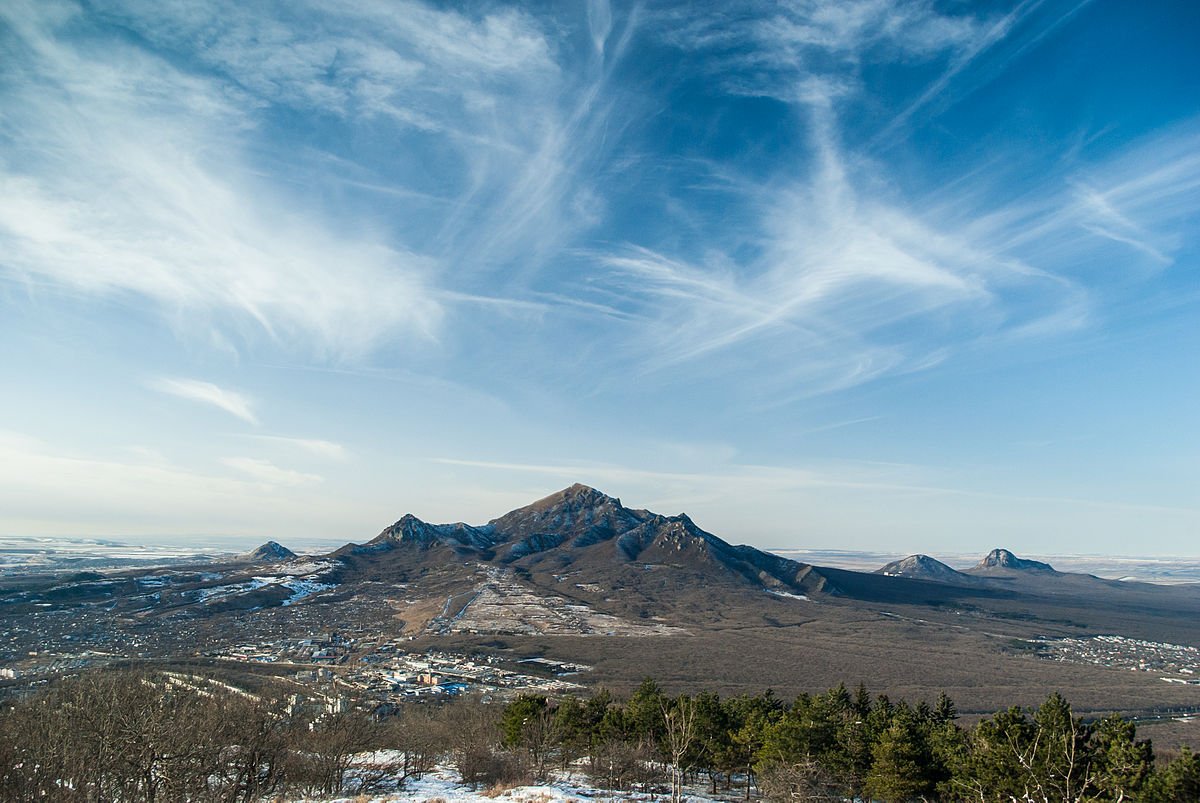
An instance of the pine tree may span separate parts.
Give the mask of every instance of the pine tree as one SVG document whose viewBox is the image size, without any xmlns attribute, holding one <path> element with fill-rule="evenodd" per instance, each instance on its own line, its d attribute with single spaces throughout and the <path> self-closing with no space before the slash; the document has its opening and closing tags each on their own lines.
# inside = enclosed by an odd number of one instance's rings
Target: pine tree
<svg viewBox="0 0 1200 803">
<path fill-rule="evenodd" d="M 1147 781 L 1145 792 L 1142 799 L 1148 803 L 1194 803 L 1200 799 L 1200 754 L 1194 754 L 1187 747 L 1183 747 L 1179 755 L 1153 774 Z"/>
<path fill-rule="evenodd" d="M 926 776 L 927 757 L 915 730 L 900 717 L 881 734 L 873 750 L 873 763 L 866 779 L 865 789 L 871 797 L 890 803 L 902 803 L 921 796 L 929 791 L 931 785 Z"/>
<path fill-rule="evenodd" d="M 1093 771 L 1097 788 L 1110 800 L 1121 801 L 1136 797 L 1143 787 L 1153 768 L 1153 753 L 1149 741 L 1136 741 L 1136 727 L 1133 723 L 1113 714 L 1097 723 L 1092 730 Z"/>
</svg>

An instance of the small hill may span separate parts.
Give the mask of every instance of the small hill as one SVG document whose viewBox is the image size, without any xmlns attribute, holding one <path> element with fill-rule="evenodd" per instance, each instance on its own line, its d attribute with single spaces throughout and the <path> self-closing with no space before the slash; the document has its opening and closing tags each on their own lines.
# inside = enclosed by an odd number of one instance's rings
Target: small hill
<svg viewBox="0 0 1200 803">
<path fill-rule="evenodd" d="M 972 582 L 974 578 L 956 570 L 942 562 L 923 554 L 915 554 L 887 564 L 874 572 L 892 577 L 901 577 L 925 580 L 944 583 L 961 584 Z"/>
<path fill-rule="evenodd" d="M 1021 573 L 1060 574 L 1050 565 L 1043 562 L 1019 558 L 1007 549 L 997 548 L 988 553 L 980 562 L 967 571 L 971 574 Z"/>
<path fill-rule="evenodd" d="M 238 556 L 239 560 L 253 562 L 270 563 L 290 560 L 297 557 L 294 552 L 275 541 L 269 541 L 251 551 Z"/>
</svg>

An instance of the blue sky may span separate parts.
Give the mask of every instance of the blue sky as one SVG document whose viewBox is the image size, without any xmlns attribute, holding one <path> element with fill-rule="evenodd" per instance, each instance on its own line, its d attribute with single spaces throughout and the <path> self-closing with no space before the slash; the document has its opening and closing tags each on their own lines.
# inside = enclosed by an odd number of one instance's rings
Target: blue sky
<svg viewBox="0 0 1200 803">
<path fill-rule="evenodd" d="M 1200 48 L 1200 7 L 1190 3 L 1053 2 L 987 3 L 857 0 L 691 4 L 358 2 L 349 10 L 316 3 L 6 0 L 0 21 L 0 531 L 22 535 L 364 540 L 408 510 L 426 519 L 480 522 L 577 480 L 661 513 L 685 512 L 726 539 L 763 546 L 963 552 L 1000 545 L 1035 553 L 1196 554 L 1200 524 Z"/>
</svg>

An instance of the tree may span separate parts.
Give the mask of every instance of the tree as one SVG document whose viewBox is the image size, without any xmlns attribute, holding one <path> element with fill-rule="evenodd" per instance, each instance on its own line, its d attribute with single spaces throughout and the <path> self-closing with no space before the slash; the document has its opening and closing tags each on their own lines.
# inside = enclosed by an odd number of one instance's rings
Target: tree
<svg viewBox="0 0 1200 803">
<path fill-rule="evenodd" d="M 804 758 L 790 763 L 776 762 L 765 765 L 759 771 L 760 790 L 768 800 L 794 800 L 827 803 L 841 803 L 846 800 L 841 784 L 814 758 Z"/>
<path fill-rule="evenodd" d="M 957 717 L 957 710 L 955 704 L 945 692 L 940 692 L 934 707 L 933 716 L 936 723 L 945 723 L 954 721 Z"/>
<path fill-rule="evenodd" d="M 587 754 L 592 741 L 593 723 L 588 720 L 588 709 L 582 701 L 575 697 L 566 697 L 559 702 L 554 712 L 553 727 L 558 739 L 561 769 L 566 770 L 574 760 Z"/>
<path fill-rule="evenodd" d="M 662 711 L 664 726 L 664 738 L 663 742 L 669 760 L 671 775 L 671 791 L 673 803 L 679 803 L 682 799 L 682 791 L 686 767 L 684 760 L 691 748 L 696 736 L 696 721 L 697 707 L 695 701 L 685 695 L 681 695 L 670 704 L 664 702 Z"/>
<path fill-rule="evenodd" d="M 1090 730 L 1081 720 L 1073 716 L 1070 705 L 1061 694 L 1052 693 L 1035 713 L 1036 739 L 1032 749 L 1029 774 L 1039 797 L 1046 799 L 1069 801 L 1081 800 L 1095 786 L 1088 748 Z"/>
<path fill-rule="evenodd" d="M 889 803 L 902 803 L 924 795 L 931 790 L 932 785 L 927 776 L 929 757 L 910 718 L 898 717 L 889 728 L 881 734 L 873 749 L 873 762 L 866 777 L 865 788 L 870 796 Z"/>
<path fill-rule="evenodd" d="M 1090 742 L 1091 730 L 1072 714 L 1069 704 L 1060 694 L 1054 693 L 1035 712 L 1031 721 L 1017 706 L 982 720 L 970 734 L 965 752 L 954 768 L 952 788 L 971 791 L 973 797 L 984 800 L 1061 801 L 1068 803 L 1085 800 L 1096 790 L 1096 779 Z"/>
<path fill-rule="evenodd" d="M 769 690 L 758 697 L 742 696 L 730 700 L 727 707 L 730 721 L 730 766 L 745 770 L 746 778 L 745 797 L 749 800 L 754 779 L 755 765 L 764 761 L 766 739 L 773 726 L 783 715 L 783 705 L 773 693 Z"/>
<path fill-rule="evenodd" d="M 376 743 L 378 736 L 373 725 L 358 711 L 346 711 L 338 713 L 325 714 L 311 722 L 307 730 L 298 730 L 294 755 L 298 760 L 293 770 L 294 775 L 303 779 L 302 783 L 308 792 L 339 796 L 346 789 L 347 773 L 356 754 L 371 750 Z M 356 787 L 353 791 L 362 791 Z"/>
<path fill-rule="evenodd" d="M 966 798 L 983 801 L 998 800 L 1027 800 L 1030 788 L 1027 782 L 1027 756 L 1034 738 L 1035 728 L 1019 707 L 1012 707 L 980 721 L 969 733 L 965 750 L 958 754 L 952 768 L 951 788 Z"/>
<path fill-rule="evenodd" d="M 529 767 L 535 779 L 540 781 L 547 777 L 551 757 L 559 742 L 559 732 L 554 710 L 545 696 L 522 694 L 505 708 L 501 718 L 501 727 L 504 746 L 523 749 L 526 753 Z"/>
<path fill-rule="evenodd" d="M 395 777 L 401 784 L 411 778 L 418 779 L 432 770 L 449 750 L 449 734 L 445 725 L 429 706 L 405 706 L 398 715 L 387 719 L 385 737 L 389 746 L 401 753 L 400 764 L 395 769 Z"/>
<path fill-rule="evenodd" d="M 627 722 L 631 729 L 631 735 L 637 739 L 642 747 L 653 749 L 659 744 L 663 736 L 665 727 L 663 712 L 666 699 L 657 683 L 649 678 L 645 678 L 625 706 Z"/>
<path fill-rule="evenodd" d="M 729 718 L 720 698 L 716 693 L 705 691 L 695 697 L 696 711 L 696 736 L 694 752 L 694 764 L 706 770 L 710 781 L 712 794 L 716 796 L 718 779 L 728 765 L 727 759 L 731 744 L 729 729 Z"/>
<path fill-rule="evenodd" d="M 1149 803 L 1193 803 L 1200 799 L 1200 754 L 1194 754 L 1187 747 L 1183 747 L 1178 755 L 1159 770 L 1155 771 L 1147 781 L 1143 799 Z"/>
<path fill-rule="evenodd" d="M 1116 715 L 1112 715 L 1096 723 L 1092 730 L 1093 771 L 1096 787 L 1105 798 L 1119 803 L 1128 799 L 1136 798 L 1145 784 L 1153 768 L 1153 753 L 1149 741 L 1137 741 L 1135 724 Z"/>
</svg>

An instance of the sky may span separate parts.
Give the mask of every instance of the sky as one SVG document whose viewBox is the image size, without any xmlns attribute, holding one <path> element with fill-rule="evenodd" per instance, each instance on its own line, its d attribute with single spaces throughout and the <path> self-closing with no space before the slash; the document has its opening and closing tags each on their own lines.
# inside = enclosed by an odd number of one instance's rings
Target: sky
<svg viewBox="0 0 1200 803">
<path fill-rule="evenodd" d="M 191 0 L 0 1 L 0 534 L 155 539 L 363 542 L 408 511 L 428 521 L 484 522 L 578 480 L 643 509 L 688 515 L 726 540 L 766 547 L 963 553 L 1002 545 L 1020 553 L 1200 555 L 1200 4 L 1186 2 L 850 0 L 721 3 L 497 2 L 199 2 Z"/>
</svg>

